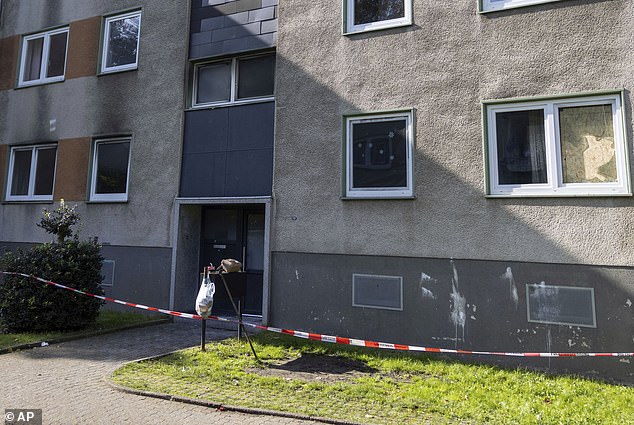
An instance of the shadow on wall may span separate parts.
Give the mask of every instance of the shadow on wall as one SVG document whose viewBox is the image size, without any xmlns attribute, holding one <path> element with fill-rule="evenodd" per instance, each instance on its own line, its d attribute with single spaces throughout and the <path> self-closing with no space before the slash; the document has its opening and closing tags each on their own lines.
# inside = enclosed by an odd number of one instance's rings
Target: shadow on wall
<svg viewBox="0 0 634 425">
<path fill-rule="evenodd" d="M 350 75 L 336 70 L 320 79 L 278 54 L 275 169 L 274 176 L 275 221 L 272 245 L 271 322 L 273 326 L 356 338 L 433 347 L 514 352 L 630 352 L 634 350 L 633 328 L 634 272 L 631 267 L 581 266 L 583 257 L 610 260 L 610 250 L 618 250 L 619 241 L 602 240 L 597 248 L 592 216 L 619 221 L 631 206 L 630 198 L 588 198 L 576 199 L 540 198 L 486 199 L 481 181 L 483 176 L 480 98 L 482 90 L 477 87 L 464 98 L 461 122 L 451 127 L 434 118 L 438 110 L 450 110 L 456 107 L 451 93 L 439 96 L 440 88 L 423 87 L 424 99 L 418 94 L 406 95 L 403 105 L 377 98 L 376 109 L 350 102 L 334 88 Z M 411 107 L 415 107 L 417 121 L 414 160 L 415 200 L 342 200 L 342 115 Z M 564 324 L 551 324 L 528 321 L 527 285 L 564 286 L 594 289 L 594 310 L 582 311 L 596 316 L 596 327 L 580 326 L 572 319 Z M 629 358 L 526 359 L 481 357 L 467 359 L 504 365 L 580 373 L 634 382 L 634 371 Z M 402 277 L 402 311 L 353 306 L 352 274 Z M 563 317 L 574 302 L 563 305 L 533 305 L 549 317 Z M 465 160 L 442 157 L 452 151 L 469 156 Z M 592 249 L 608 249 L 606 253 L 592 256 Z M 434 97 L 433 105 L 424 101 Z"/>
<path fill-rule="evenodd" d="M 207 6 L 206 1 L 192 0 L 190 52 L 189 57 L 193 60 L 275 47 L 277 35 L 277 2 L 273 5 L 265 6 L 259 1 L 247 1 L 243 0 L 220 2 L 224 4 L 211 5 Z M 208 3 L 220 3 L 216 1 Z"/>
</svg>

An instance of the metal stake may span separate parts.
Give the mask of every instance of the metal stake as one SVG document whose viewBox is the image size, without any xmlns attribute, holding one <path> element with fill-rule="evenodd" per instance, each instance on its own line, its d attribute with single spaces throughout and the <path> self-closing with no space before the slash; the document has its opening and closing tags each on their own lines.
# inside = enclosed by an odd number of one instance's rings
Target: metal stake
<svg viewBox="0 0 634 425">
<path fill-rule="evenodd" d="M 239 326 L 239 330 L 241 328 L 249 344 L 256 361 L 260 362 L 260 361 L 253 346 L 248 334 L 242 322 L 240 313 L 234 301 L 231 293 L 224 277 L 221 273 L 217 273 L 219 274 L 222 280 L 225 288 L 230 299 L 232 305 L 235 312 L 238 316 Z"/>
<path fill-rule="evenodd" d="M 206 320 L 204 317 L 201 322 L 201 351 L 206 351 L 205 347 L 206 337 Z"/>
</svg>

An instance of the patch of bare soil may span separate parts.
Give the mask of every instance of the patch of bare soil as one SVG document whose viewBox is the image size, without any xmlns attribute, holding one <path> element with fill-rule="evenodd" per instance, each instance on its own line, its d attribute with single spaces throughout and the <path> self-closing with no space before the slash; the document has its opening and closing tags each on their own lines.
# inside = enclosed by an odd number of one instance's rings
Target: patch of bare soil
<svg viewBox="0 0 634 425">
<path fill-rule="evenodd" d="M 261 376 L 271 376 L 280 377 L 290 380 L 317 381 L 333 383 L 334 382 L 346 381 L 365 376 L 369 376 L 377 371 L 376 369 L 369 367 L 362 362 L 336 356 L 330 356 L 305 354 L 300 357 L 267 365 L 267 368 L 249 368 L 246 372 L 257 374 Z"/>
</svg>

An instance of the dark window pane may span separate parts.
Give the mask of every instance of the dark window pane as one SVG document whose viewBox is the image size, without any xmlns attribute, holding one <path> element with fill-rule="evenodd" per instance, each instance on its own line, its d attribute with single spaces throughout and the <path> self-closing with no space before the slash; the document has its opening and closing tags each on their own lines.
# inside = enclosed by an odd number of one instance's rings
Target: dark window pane
<svg viewBox="0 0 634 425">
<path fill-rule="evenodd" d="M 238 220 L 239 218 L 237 210 L 211 209 L 207 209 L 205 215 L 204 238 L 209 240 L 225 242 L 236 241 L 238 236 Z"/>
<path fill-rule="evenodd" d="M 197 103 L 205 103 L 212 102 L 229 101 L 231 97 L 231 62 L 223 62 L 201 67 L 198 69 L 197 90 Z"/>
<path fill-rule="evenodd" d="M 403 18 L 405 15 L 405 0 L 354 0 L 354 24 L 358 25 L 381 21 Z"/>
<path fill-rule="evenodd" d="M 106 68 L 134 64 L 137 60 L 137 48 L 139 32 L 140 16 L 135 16 L 116 20 L 109 22 L 109 38 L 107 44 Z"/>
<path fill-rule="evenodd" d="M 40 73 L 42 57 L 43 44 L 44 38 L 42 37 L 27 41 L 26 54 L 23 73 L 23 81 L 29 81 L 40 79 Z"/>
<path fill-rule="evenodd" d="M 275 64 L 275 55 L 267 55 L 259 57 L 247 59 L 242 59 L 238 61 L 238 99 L 268 96 L 272 96 L 274 92 Z"/>
<path fill-rule="evenodd" d="M 614 182 L 618 181 L 617 174 L 615 144 L 614 131 L 611 105 L 593 105 L 589 106 L 568 107 L 559 109 L 559 119 L 563 174 L 563 183 L 587 183 Z"/>
<path fill-rule="evenodd" d="M 43 148 L 37 150 L 36 169 L 34 195 L 53 195 L 53 186 L 55 170 L 56 152 L 56 148 Z"/>
<path fill-rule="evenodd" d="M 264 260 L 264 242 L 265 220 L 265 215 L 253 213 L 248 215 L 247 224 L 247 235 L 246 258 L 246 268 L 250 270 L 263 270 Z"/>
<path fill-rule="evenodd" d="M 499 184 L 524 184 L 547 183 L 546 157 L 544 129 L 544 113 L 543 109 L 496 113 L 496 125 Z"/>
<path fill-rule="evenodd" d="M 19 150 L 14 152 L 14 158 L 11 189 L 11 195 L 15 196 L 24 195 L 28 195 L 32 150 Z"/>
<path fill-rule="evenodd" d="M 406 120 L 396 120 L 361 123 L 353 123 L 352 130 L 352 151 L 353 161 L 352 188 L 400 188 L 407 187 L 407 157 Z"/>
<path fill-rule="evenodd" d="M 65 71 L 66 49 L 68 32 L 52 35 L 50 38 L 50 43 L 46 77 L 50 77 L 63 76 Z"/>
<path fill-rule="evenodd" d="M 102 143 L 97 145 L 97 169 L 95 193 L 100 194 L 115 194 L 126 193 L 129 151 L 129 142 L 122 142 L 118 143 Z"/>
</svg>

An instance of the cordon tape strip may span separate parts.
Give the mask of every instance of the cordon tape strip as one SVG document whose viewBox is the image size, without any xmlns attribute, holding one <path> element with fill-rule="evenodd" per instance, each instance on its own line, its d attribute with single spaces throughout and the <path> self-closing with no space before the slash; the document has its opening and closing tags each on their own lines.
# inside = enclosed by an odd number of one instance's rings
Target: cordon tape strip
<svg viewBox="0 0 634 425">
<path fill-rule="evenodd" d="M 300 338 L 330 343 L 373 348 L 404 351 L 437 353 L 471 355 L 499 356 L 514 357 L 543 357 L 547 358 L 570 357 L 634 357 L 634 352 L 614 353 L 581 353 L 563 352 L 559 353 L 537 352 L 504 352 L 482 351 L 438 348 L 380 342 L 326 335 L 259 325 L 243 322 L 243 325 L 262 330 L 289 335 Z M 114 303 L 174 316 L 197 320 L 204 320 L 201 316 L 193 314 L 146 306 L 141 304 L 127 302 L 82 291 L 35 276 L 21 273 L 3 271 L 1 274 L 19 276 L 36 280 L 40 282 L 87 296 Z M 239 321 L 216 316 L 208 316 L 207 319 L 239 324 Z"/>
</svg>

